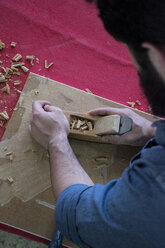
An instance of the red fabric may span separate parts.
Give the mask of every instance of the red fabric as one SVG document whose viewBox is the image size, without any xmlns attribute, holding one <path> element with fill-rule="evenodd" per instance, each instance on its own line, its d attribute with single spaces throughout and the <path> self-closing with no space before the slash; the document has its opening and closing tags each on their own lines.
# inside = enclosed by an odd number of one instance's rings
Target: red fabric
<svg viewBox="0 0 165 248">
<path fill-rule="evenodd" d="M 88 88 L 95 94 L 114 101 L 127 105 L 127 101 L 135 101 L 138 99 L 143 105 L 135 107 L 148 112 L 148 104 L 139 87 L 137 74 L 126 48 L 122 45 L 118 43 L 104 30 L 103 25 L 98 15 L 95 5 L 87 3 L 85 0 L 41 0 L 0 0 L 1 18 L 1 35 L 0 39 L 6 44 L 6 48 L 0 53 L 0 60 L 4 61 L 3 66 L 10 66 L 10 59 L 17 53 L 21 53 L 25 59 L 25 55 L 34 55 L 40 59 L 40 63 L 32 66 L 26 61 L 26 65 L 31 71 L 77 88 L 84 90 Z M 10 95 L 0 92 L 0 111 L 6 109 L 10 117 L 20 94 L 14 90 L 13 82 L 10 82 L 11 91 Z M 22 90 L 28 74 L 22 73 L 20 77 L 16 76 L 14 78 L 22 81 L 21 85 L 14 88 Z M 47 59 L 49 63 L 54 61 L 54 65 L 48 69 L 44 69 L 44 60 Z M 11 49 L 10 45 L 11 40 L 17 42 L 17 46 Z M 0 127 L 0 139 L 5 131 L 5 127 Z M 5 85 L 0 84 L 0 89 Z M 9 58 L 5 56 L 8 54 Z"/>
<path fill-rule="evenodd" d="M 34 236 L 33 234 L 19 230 L 13 227 L 0 223 L 0 230 L 1 230 L 11 233 L 18 235 L 31 240 L 35 241 L 40 242 L 46 245 L 49 245 L 50 241 L 45 239 L 46 238 L 37 237 L 39 236 Z"/>
</svg>

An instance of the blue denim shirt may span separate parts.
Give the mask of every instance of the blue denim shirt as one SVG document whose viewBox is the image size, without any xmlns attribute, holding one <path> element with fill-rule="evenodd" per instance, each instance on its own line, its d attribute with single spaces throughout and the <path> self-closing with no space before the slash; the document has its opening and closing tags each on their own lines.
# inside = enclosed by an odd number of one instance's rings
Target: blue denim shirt
<svg viewBox="0 0 165 248">
<path fill-rule="evenodd" d="M 80 247 L 105 248 L 165 248 L 165 121 L 159 121 L 153 124 L 158 127 L 155 138 L 149 141 L 141 151 L 131 160 L 129 168 L 126 169 L 120 179 L 111 181 L 105 185 L 96 184 L 95 186 L 90 186 L 79 184 L 73 185 L 67 188 L 61 193 L 57 202 L 55 215 L 56 227 L 70 240 Z"/>
</svg>

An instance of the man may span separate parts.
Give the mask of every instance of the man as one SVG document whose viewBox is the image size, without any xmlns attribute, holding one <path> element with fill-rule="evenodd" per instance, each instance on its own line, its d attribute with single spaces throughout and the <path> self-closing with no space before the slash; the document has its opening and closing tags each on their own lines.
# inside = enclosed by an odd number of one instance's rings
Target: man
<svg viewBox="0 0 165 248">
<path fill-rule="evenodd" d="M 35 139 L 50 152 L 51 171 L 52 183 L 55 196 L 58 199 L 56 207 L 56 226 L 66 237 L 75 243 L 80 247 L 95 247 L 104 248 L 108 247 L 117 248 L 165 248 L 165 215 L 164 211 L 165 207 L 165 121 L 158 121 L 151 126 L 152 123 L 144 119 L 128 109 L 122 109 L 104 108 L 91 111 L 90 113 L 94 115 L 101 115 L 114 114 L 127 115 L 133 119 L 133 126 L 132 131 L 121 136 L 107 136 L 103 137 L 104 141 L 110 140 L 112 143 L 119 144 L 143 145 L 148 141 L 144 148 L 131 160 L 129 168 L 127 168 L 119 180 L 113 180 L 105 185 L 94 185 L 92 181 L 83 169 L 74 155 L 67 138 L 69 131 L 69 124 L 61 110 L 44 101 L 38 101 L 33 103 L 32 109 L 33 113 L 33 118 L 30 125 L 30 132 Z M 153 113 L 161 116 L 165 115 L 165 49 L 164 49 L 165 37 L 164 26 L 165 0 L 98 0 L 98 7 L 100 12 L 100 16 L 108 32 L 114 36 L 117 40 L 126 44 L 130 51 L 137 68 L 139 74 L 141 85 L 150 103 Z"/>
</svg>

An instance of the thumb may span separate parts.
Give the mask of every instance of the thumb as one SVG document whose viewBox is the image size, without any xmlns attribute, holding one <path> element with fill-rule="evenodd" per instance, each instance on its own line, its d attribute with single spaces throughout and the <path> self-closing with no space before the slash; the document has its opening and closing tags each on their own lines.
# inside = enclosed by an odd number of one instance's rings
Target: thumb
<svg viewBox="0 0 165 248">
<path fill-rule="evenodd" d="M 54 108 L 54 106 L 50 105 L 45 105 L 44 108 L 45 111 L 48 112 L 53 112 Z"/>
<path fill-rule="evenodd" d="M 118 108 L 105 107 L 103 108 L 99 108 L 89 111 L 88 113 L 92 115 L 99 115 L 103 116 L 107 115 L 120 114 L 124 111 Z"/>
</svg>

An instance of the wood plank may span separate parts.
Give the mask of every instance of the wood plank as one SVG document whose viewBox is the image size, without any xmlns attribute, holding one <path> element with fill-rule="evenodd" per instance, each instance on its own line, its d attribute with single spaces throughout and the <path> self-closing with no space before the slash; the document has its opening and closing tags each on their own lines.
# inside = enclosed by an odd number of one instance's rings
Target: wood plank
<svg viewBox="0 0 165 248">
<path fill-rule="evenodd" d="M 55 203 L 51 188 L 49 162 L 46 151 L 30 137 L 28 126 L 31 116 L 31 105 L 33 100 L 49 100 L 52 104 L 61 108 L 65 111 L 69 111 L 85 113 L 94 108 L 108 106 L 121 108 L 125 106 L 116 103 L 65 85 L 32 73 L 30 73 L 22 94 L 17 105 L 18 110 L 14 112 L 7 126 L 7 129 L 0 145 L 0 202 L 1 206 L 0 217 L 1 221 L 44 237 L 51 238 L 55 227 L 53 217 L 54 211 L 52 207 Z M 95 183 L 105 183 L 112 179 L 120 177 L 124 169 L 129 165 L 129 161 L 132 156 L 139 151 L 140 148 L 107 144 L 90 143 L 85 141 L 81 141 L 70 139 L 70 143 L 77 157 L 84 168 Z M 151 120 L 157 120 L 153 116 L 137 111 L 142 116 Z M 5 155 L 8 151 L 13 153 L 13 161 L 10 161 L 9 157 Z M 14 181 L 12 184 L 6 178 L 11 176 Z M 71 244 L 67 240 L 66 244 Z M 38 94 L 35 93 L 37 90 Z"/>
</svg>

